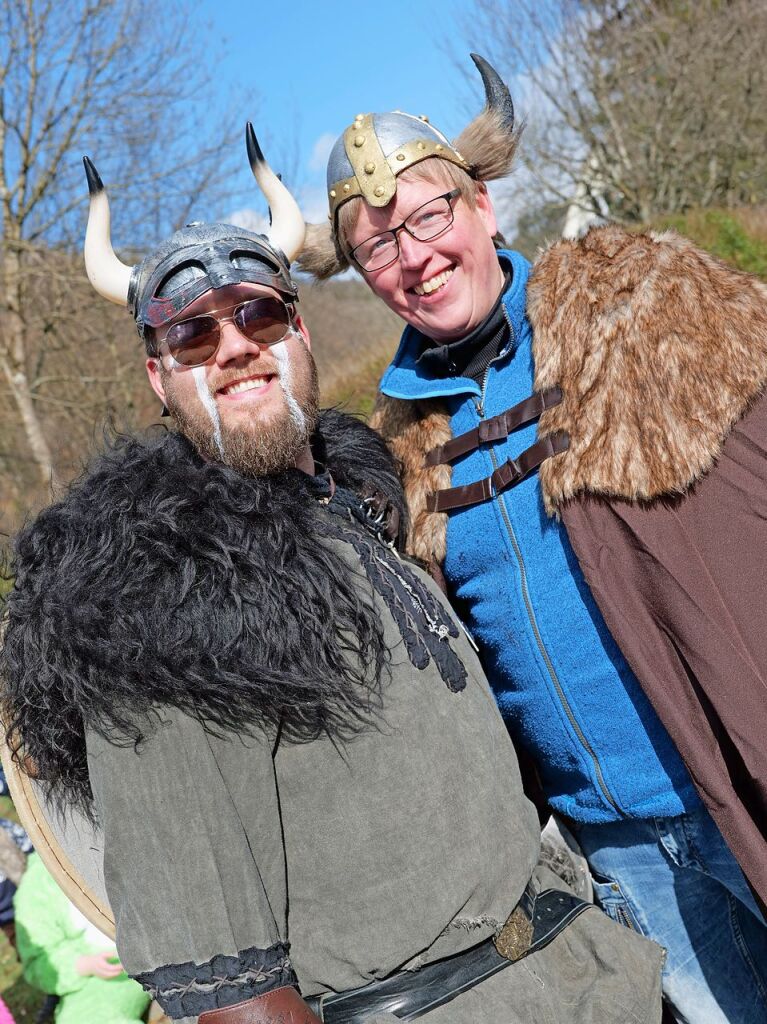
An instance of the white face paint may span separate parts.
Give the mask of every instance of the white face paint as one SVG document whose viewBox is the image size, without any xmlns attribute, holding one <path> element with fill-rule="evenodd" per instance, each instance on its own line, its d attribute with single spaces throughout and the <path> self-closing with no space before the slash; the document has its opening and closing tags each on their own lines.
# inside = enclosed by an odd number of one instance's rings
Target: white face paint
<svg viewBox="0 0 767 1024">
<path fill-rule="evenodd" d="M 214 442 L 221 458 L 224 459 L 224 452 L 221 431 L 221 424 L 218 409 L 208 387 L 206 379 L 206 369 L 204 365 L 191 368 L 200 400 L 212 422 Z"/>
<path fill-rule="evenodd" d="M 292 392 L 292 376 L 289 356 L 285 342 L 281 341 L 271 346 L 269 351 L 274 357 L 278 364 L 280 373 L 279 383 L 283 391 L 290 414 L 299 430 L 304 433 L 306 425 L 306 419 Z"/>
</svg>

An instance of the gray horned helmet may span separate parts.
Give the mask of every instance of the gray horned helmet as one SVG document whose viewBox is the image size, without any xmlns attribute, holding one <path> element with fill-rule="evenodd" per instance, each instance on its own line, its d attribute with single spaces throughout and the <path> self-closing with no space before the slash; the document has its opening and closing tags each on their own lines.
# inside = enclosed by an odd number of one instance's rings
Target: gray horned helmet
<svg viewBox="0 0 767 1024">
<path fill-rule="evenodd" d="M 451 162 L 476 180 L 482 182 L 503 177 L 510 172 L 522 127 L 515 127 L 514 109 L 509 89 L 488 61 L 476 54 L 470 55 L 483 81 L 486 102 L 483 110 L 452 143 L 426 119 L 398 111 L 381 114 L 359 114 L 334 144 L 328 161 L 327 186 L 330 212 L 328 224 L 308 225 L 307 238 L 299 263 L 302 270 L 322 281 L 349 267 L 349 262 L 338 234 L 338 209 L 351 198 L 360 197 L 372 207 L 384 207 L 394 198 L 397 186 L 397 176 L 410 167 L 428 158 L 437 158 Z"/>
<path fill-rule="evenodd" d="M 111 244 L 109 203 L 101 178 L 89 158 L 84 158 L 90 197 L 90 208 L 84 248 L 85 266 L 91 285 L 105 298 L 128 309 L 134 317 L 140 336 L 144 339 L 146 326 L 156 328 L 168 322 L 199 296 L 210 289 L 243 282 L 262 284 L 274 288 L 289 302 L 297 301 L 297 288 L 290 274 L 290 263 L 300 252 L 305 236 L 305 222 L 295 200 L 266 162 L 249 121 L 246 128 L 247 150 L 253 174 L 269 205 L 271 220 L 268 236 L 223 223 L 191 224 L 176 232 L 133 268 L 122 263 L 115 254 Z"/>
</svg>

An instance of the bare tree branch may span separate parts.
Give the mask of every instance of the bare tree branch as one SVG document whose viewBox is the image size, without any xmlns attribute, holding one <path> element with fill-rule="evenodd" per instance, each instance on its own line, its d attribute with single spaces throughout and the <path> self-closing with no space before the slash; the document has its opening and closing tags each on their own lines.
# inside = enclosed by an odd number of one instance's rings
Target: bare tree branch
<svg viewBox="0 0 767 1024">
<path fill-rule="evenodd" d="M 205 68 L 217 65 L 209 39 L 194 33 L 187 11 L 147 0 L 0 0 L 0 373 L 10 400 L 0 412 L 3 437 L 13 436 L 18 447 L 15 463 L 36 468 L 37 487 L 46 490 L 68 474 L 92 439 L 94 421 L 122 404 L 127 418 L 137 415 L 134 382 L 143 362 L 126 313 L 106 308 L 86 283 L 79 255 L 87 193 L 81 162 L 82 153 L 92 152 L 113 198 L 115 237 L 124 231 L 134 252 L 140 252 L 189 218 L 194 205 L 221 197 L 239 147 L 232 147 L 232 115 L 221 109 L 219 136 L 199 142 L 197 125 L 201 103 L 209 110 L 212 93 Z M 34 486 L 31 480 L 0 487 L 4 491 Z"/>
</svg>

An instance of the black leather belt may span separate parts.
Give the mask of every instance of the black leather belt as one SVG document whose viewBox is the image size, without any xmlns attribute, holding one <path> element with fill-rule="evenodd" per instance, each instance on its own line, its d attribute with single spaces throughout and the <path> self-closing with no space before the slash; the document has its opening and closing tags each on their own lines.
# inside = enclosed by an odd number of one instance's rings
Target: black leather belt
<svg viewBox="0 0 767 1024">
<path fill-rule="evenodd" d="M 402 1021 L 411 1021 L 446 1003 L 524 957 L 544 947 L 581 913 L 592 905 L 569 893 L 554 889 L 543 890 L 537 894 L 529 882 L 523 895 L 498 936 L 449 958 L 428 964 L 415 971 L 401 971 L 387 978 L 347 992 L 304 998 L 310 1007 L 325 1024 L 365 1024 L 379 1014 L 388 1012 Z"/>
</svg>

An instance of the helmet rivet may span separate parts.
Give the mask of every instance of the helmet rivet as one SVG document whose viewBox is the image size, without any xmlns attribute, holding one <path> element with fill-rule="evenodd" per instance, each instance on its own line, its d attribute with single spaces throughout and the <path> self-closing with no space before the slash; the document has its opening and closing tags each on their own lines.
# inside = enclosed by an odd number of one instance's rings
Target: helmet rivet
<svg viewBox="0 0 767 1024">
<path fill-rule="evenodd" d="M 429 123 L 429 119 L 427 115 L 423 114 L 421 114 L 420 116 L 419 114 L 419 119 L 426 123 Z"/>
<path fill-rule="evenodd" d="M 404 161 L 405 159 L 405 154 L 403 153 L 398 153 L 396 157 L 396 159 L 400 161 Z"/>
<path fill-rule="evenodd" d="M 349 183 L 345 183 L 343 187 L 343 191 L 345 192 L 349 192 L 351 187 Z"/>
<path fill-rule="evenodd" d="M 329 194 L 331 198 L 335 198 L 336 196 L 336 191 L 333 189 L 331 189 Z"/>
<path fill-rule="evenodd" d="M 438 152 L 442 151 L 443 147 L 441 144 L 437 144 L 434 149 Z"/>
<path fill-rule="evenodd" d="M 374 193 L 377 197 L 379 197 L 383 196 L 384 192 L 384 187 L 379 185 L 375 188 Z"/>
<path fill-rule="evenodd" d="M 417 142 L 417 148 L 420 150 L 425 150 L 426 148 L 425 143 L 421 142 Z"/>
<path fill-rule="evenodd" d="M 364 135 L 357 135 L 354 140 L 355 147 L 359 148 L 363 146 L 365 141 Z"/>
<path fill-rule="evenodd" d="M 374 173 L 376 166 L 374 162 L 369 162 L 365 164 L 364 169 L 365 173 L 370 175 Z"/>
</svg>

